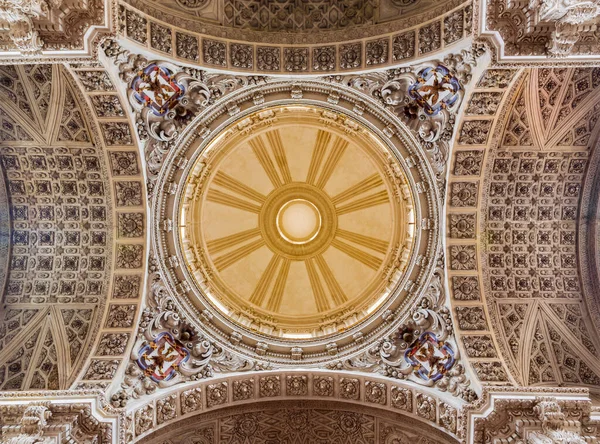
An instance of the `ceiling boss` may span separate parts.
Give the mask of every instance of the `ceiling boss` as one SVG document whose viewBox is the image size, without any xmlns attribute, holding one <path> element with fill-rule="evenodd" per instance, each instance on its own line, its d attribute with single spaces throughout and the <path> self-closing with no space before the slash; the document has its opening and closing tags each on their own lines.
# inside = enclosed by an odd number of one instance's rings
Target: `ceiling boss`
<svg viewBox="0 0 600 444">
<path fill-rule="evenodd" d="M 383 303 L 404 270 L 412 248 L 414 233 L 413 199 L 405 177 L 398 170 L 390 167 L 390 155 L 382 141 L 364 125 L 320 107 L 301 105 L 281 105 L 259 111 L 229 125 L 207 146 L 190 170 L 180 208 L 180 239 L 189 270 L 214 306 L 230 319 L 246 328 L 275 337 L 302 339 L 315 338 L 339 332 L 361 321 Z"/>
</svg>

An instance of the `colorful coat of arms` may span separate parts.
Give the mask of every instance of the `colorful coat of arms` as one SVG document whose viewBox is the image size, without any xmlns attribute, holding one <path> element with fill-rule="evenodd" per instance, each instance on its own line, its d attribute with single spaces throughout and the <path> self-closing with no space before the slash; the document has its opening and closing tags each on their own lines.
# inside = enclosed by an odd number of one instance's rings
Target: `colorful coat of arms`
<svg viewBox="0 0 600 444">
<path fill-rule="evenodd" d="M 416 375 L 426 381 L 435 381 L 443 377 L 446 372 L 451 369 L 455 361 L 455 354 L 450 345 L 443 341 L 438 340 L 435 334 L 429 332 L 425 332 L 415 341 L 405 353 L 405 358 L 409 364 L 411 364 Z"/>
<path fill-rule="evenodd" d="M 438 114 L 441 110 L 452 106 L 460 97 L 459 92 L 461 88 L 459 81 L 443 64 L 436 67 L 429 67 L 425 68 L 418 73 L 416 82 L 409 86 L 408 93 L 411 98 L 421 107 L 426 114 L 432 116 Z"/>
<path fill-rule="evenodd" d="M 175 106 L 185 93 L 185 87 L 173 79 L 173 73 L 166 67 L 151 63 L 138 73 L 131 83 L 135 99 L 141 104 L 150 108 L 155 115 L 160 116 L 164 115 Z"/>
<path fill-rule="evenodd" d="M 137 364 L 145 373 L 149 377 L 156 382 L 167 381 L 173 378 L 179 369 L 179 367 L 189 359 L 190 354 L 186 347 L 176 339 L 168 332 L 162 332 L 156 336 L 155 340 L 143 345 L 138 354 Z"/>
</svg>

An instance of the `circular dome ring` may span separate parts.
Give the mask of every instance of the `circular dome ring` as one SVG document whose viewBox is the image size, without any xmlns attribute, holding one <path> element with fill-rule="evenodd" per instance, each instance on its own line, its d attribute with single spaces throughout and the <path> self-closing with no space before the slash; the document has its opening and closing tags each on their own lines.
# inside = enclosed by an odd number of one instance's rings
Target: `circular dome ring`
<svg viewBox="0 0 600 444">
<path fill-rule="evenodd" d="M 199 181 L 205 180 L 209 171 L 193 171 L 199 159 L 212 149 L 211 143 L 223 137 L 222 130 L 236 121 L 241 130 L 249 123 L 248 116 L 260 111 L 262 121 L 268 121 L 271 106 L 310 105 L 321 107 L 323 121 L 330 123 L 335 116 L 340 128 L 348 127 L 359 121 L 383 142 L 387 156 L 386 174 L 399 179 L 405 173 L 404 180 L 393 193 L 402 194 L 401 189 L 413 193 L 414 203 L 410 216 L 414 246 L 413 252 L 404 257 L 406 268 L 404 273 L 391 279 L 385 300 L 366 314 L 364 318 L 345 328 L 333 319 L 325 320 L 322 324 L 325 336 L 282 336 L 267 326 L 251 327 L 250 320 L 231 312 L 222 312 L 214 306 L 218 303 L 204 281 L 188 286 L 194 275 L 201 276 L 201 270 L 192 270 L 185 267 L 172 268 L 159 261 L 159 266 L 163 280 L 171 292 L 182 292 L 176 288 L 189 288 L 187 296 L 178 300 L 182 310 L 192 316 L 211 320 L 202 322 L 202 329 L 210 331 L 216 337 L 225 339 L 224 346 L 231 346 L 226 338 L 234 333 L 236 349 L 245 354 L 280 363 L 295 362 L 291 348 L 296 344 L 302 347 L 303 362 L 320 362 L 326 354 L 325 345 L 335 340 L 340 357 L 364 348 L 371 336 L 394 328 L 423 288 L 436 262 L 431 260 L 416 264 L 417 254 L 436 257 L 439 234 L 436 230 L 422 230 L 417 221 L 429 219 L 437 220 L 439 212 L 437 192 L 434 176 L 424 154 L 403 125 L 390 114 L 386 114 L 367 98 L 357 97 L 355 92 L 331 84 L 314 81 L 303 81 L 292 86 L 305 90 L 305 98 L 289 100 L 289 94 L 292 84 L 285 82 L 274 82 L 259 88 L 249 88 L 239 92 L 235 98 L 241 111 L 233 117 L 228 116 L 223 105 L 209 108 L 192 124 L 165 161 L 169 166 L 162 171 L 158 181 L 168 180 L 178 184 L 179 192 L 173 195 L 158 188 L 154 206 L 159 223 L 155 225 L 154 244 L 159 257 L 177 256 L 183 264 L 185 255 L 179 246 L 179 232 L 159 229 L 166 223 L 160 220 L 172 219 L 175 227 L 181 224 L 178 213 L 183 196 L 180 192 L 188 189 L 181 181 L 193 173 Z M 384 311 L 394 313 L 393 322 L 383 322 L 381 316 Z M 417 162 L 417 168 L 409 168 L 403 159 L 409 157 Z M 422 193 L 416 193 L 416 182 L 427 183 Z M 334 105 L 327 99 L 333 91 L 340 101 Z M 198 129 L 209 128 L 210 136 L 204 140 Z M 186 167 L 178 168 L 179 162 L 168 159 L 188 159 Z M 352 110 L 358 100 L 361 104 L 361 113 L 355 115 Z M 405 290 L 408 281 L 412 282 L 410 293 Z"/>
</svg>

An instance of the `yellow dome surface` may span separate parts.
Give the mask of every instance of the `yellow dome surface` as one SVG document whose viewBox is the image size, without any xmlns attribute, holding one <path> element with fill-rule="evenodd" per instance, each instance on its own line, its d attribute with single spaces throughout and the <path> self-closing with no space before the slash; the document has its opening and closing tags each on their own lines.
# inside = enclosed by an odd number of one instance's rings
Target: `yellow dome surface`
<svg viewBox="0 0 600 444">
<path fill-rule="evenodd" d="M 385 146 L 371 131 L 352 120 L 339 116 L 338 124 L 325 124 L 324 113 L 329 113 L 327 122 L 331 121 L 331 112 L 320 108 L 304 106 L 281 106 L 256 113 L 229 126 L 208 145 L 192 169 L 181 211 L 181 233 L 189 268 L 196 277 L 202 269 L 205 291 L 214 304 L 230 318 L 250 328 L 278 336 L 304 338 L 324 335 L 323 324 L 338 320 L 337 331 L 358 322 L 380 305 L 389 283 L 387 272 L 399 249 L 410 249 L 412 241 L 412 198 L 399 190 L 398 176 L 391 173 L 389 165 L 391 157 Z"/>
</svg>

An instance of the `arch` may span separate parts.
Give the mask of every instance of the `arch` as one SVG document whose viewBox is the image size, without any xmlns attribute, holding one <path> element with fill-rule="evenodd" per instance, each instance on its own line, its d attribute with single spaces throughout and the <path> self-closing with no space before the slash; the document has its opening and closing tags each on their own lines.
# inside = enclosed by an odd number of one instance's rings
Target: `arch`
<svg viewBox="0 0 600 444">
<path fill-rule="evenodd" d="M 239 407 L 229 407 L 213 412 L 201 413 L 174 423 L 144 438 L 143 442 L 150 444 L 159 443 L 180 444 L 209 444 L 221 442 L 251 442 L 255 443 L 270 442 L 319 443 L 324 442 L 333 443 L 415 443 L 447 444 L 459 442 L 447 434 L 400 414 L 388 412 L 375 407 L 363 405 L 359 406 L 339 401 L 296 401 L 284 400 L 275 402 L 259 401 Z"/>
<path fill-rule="evenodd" d="M 144 443 L 175 430 L 184 423 L 195 424 L 231 414 L 231 409 L 242 412 L 259 410 L 258 405 L 289 410 L 297 405 L 304 409 L 332 408 L 338 405 L 351 412 L 371 411 L 370 416 L 386 418 L 397 423 L 411 423 L 415 429 L 431 430 L 432 435 L 444 438 L 440 442 L 454 442 L 462 433 L 463 426 L 458 413 L 465 402 L 442 392 L 402 380 L 394 380 L 380 376 L 348 371 L 334 371 L 311 369 L 288 369 L 221 375 L 189 384 L 179 384 L 148 397 L 127 403 L 127 434 L 133 439 Z"/>
</svg>

